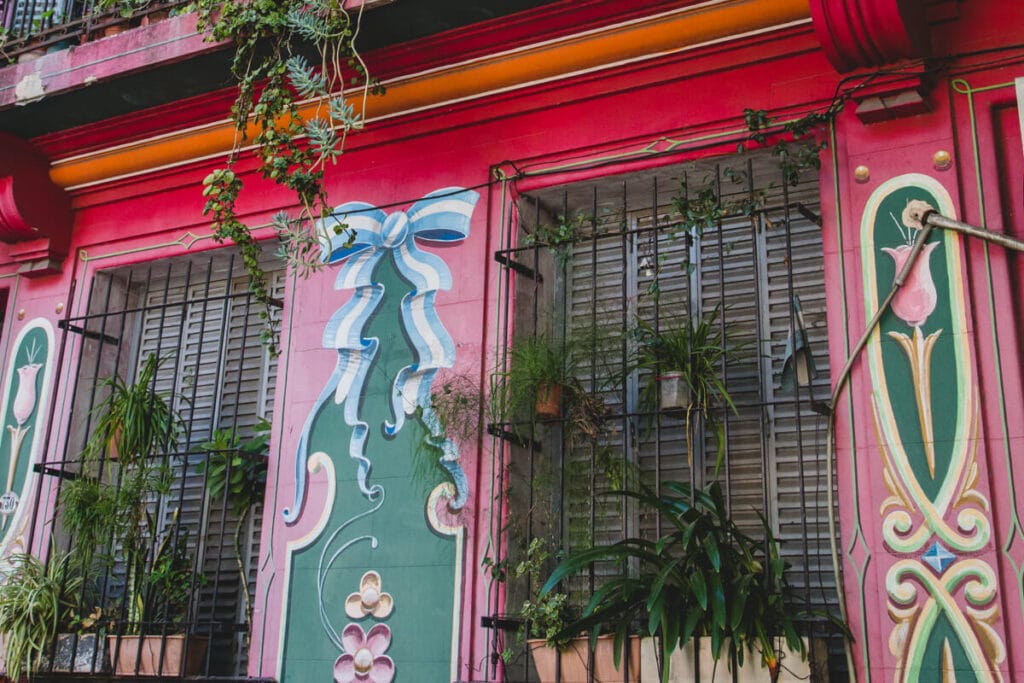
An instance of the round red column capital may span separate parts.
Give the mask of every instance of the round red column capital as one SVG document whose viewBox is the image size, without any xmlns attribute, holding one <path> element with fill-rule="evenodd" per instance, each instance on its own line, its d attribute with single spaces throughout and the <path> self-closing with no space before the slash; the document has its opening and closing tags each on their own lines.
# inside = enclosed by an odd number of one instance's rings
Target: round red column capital
<svg viewBox="0 0 1024 683">
<path fill-rule="evenodd" d="M 906 58 L 927 57 L 929 52 L 929 32 L 923 0 L 810 0 L 811 15 L 816 34 L 829 60 L 839 72 L 847 72 L 857 68 L 881 66 Z"/>
<path fill-rule="evenodd" d="M 65 192 L 54 184 L 49 177 L 49 162 L 27 142 L 14 136 L 0 132 L 0 198 L 0 241 L 14 243 L 43 238 L 66 242 L 71 229 L 72 215 L 69 199 Z"/>
</svg>

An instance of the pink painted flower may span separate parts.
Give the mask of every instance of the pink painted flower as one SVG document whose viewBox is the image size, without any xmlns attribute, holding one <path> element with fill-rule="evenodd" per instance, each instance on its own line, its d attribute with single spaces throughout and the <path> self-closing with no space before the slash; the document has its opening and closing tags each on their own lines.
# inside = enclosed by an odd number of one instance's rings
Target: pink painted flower
<svg viewBox="0 0 1024 683">
<path fill-rule="evenodd" d="M 908 277 L 893 299 L 892 308 L 898 317 L 912 327 L 918 327 L 924 324 L 929 315 L 934 311 L 937 303 L 937 294 L 930 270 L 930 256 L 939 243 L 931 242 L 925 244 Z M 894 248 L 882 248 L 894 261 L 897 274 L 901 271 L 910 255 L 912 247 L 907 244 Z"/>
<path fill-rule="evenodd" d="M 377 624 L 366 633 L 359 624 L 348 624 L 342 632 L 341 637 L 345 652 L 336 661 L 334 667 L 334 680 L 338 683 L 361 683 L 365 681 L 372 683 L 391 683 L 395 670 L 393 659 L 383 654 L 390 646 L 391 632 L 387 625 Z"/>
<path fill-rule="evenodd" d="M 35 408 L 37 399 L 36 392 L 36 380 L 38 372 L 42 368 L 42 364 L 36 363 L 29 363 L 17 369 L 19 377 L 19 385 L 13 405 L 13 414 L 18 425 L 23 425 L 31 415 Z"/>
</svg>

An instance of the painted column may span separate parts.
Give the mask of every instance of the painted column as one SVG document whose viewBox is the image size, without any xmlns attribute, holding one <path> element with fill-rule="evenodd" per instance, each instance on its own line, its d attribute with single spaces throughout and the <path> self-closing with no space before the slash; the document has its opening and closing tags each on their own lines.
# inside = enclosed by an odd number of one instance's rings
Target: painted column
<svg viewBox="0 0 1024 683">
<path fill-rule="evenodd" d="M 431 389 L 436 375 L 455 364 L 455 346 L 435 306 L 436 293 L 452 287 L 452 276 L 443 259 L 420 246 L 459 243 L 467 237 L 478 194 L 454 187 L 431 193 L 405 211 L 386 212 L 361 202 L 346 203 L 322 223 L 325 261 L 340 265 L 334 289 L 352 291 L 323 328 L 323 345 L 337 362 L 310 408 L 292 459 L 283 457 L 288 494 L 276 514 L 274 545 L 284 543 L 284 602 L 266 618 L 280 620 L 280 648 L 275 669 L 280 681 L 334 680 L 338 683 L 457 680 L 465 509 L 472 493 L 461 464 L 460 447 L 446 436 L 431 406 Z"/>
</svg>

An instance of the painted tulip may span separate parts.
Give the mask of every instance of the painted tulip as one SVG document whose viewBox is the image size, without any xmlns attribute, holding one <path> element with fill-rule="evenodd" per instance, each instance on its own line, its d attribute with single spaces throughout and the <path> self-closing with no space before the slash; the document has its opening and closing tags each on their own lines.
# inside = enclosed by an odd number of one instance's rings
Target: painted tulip
<svg viewBox="0 0 1024 683">
<path fill-rule="evenodd" d="M 394 677 L 395 669 L 392 659 L 383 654 L 390 645 L 391 635 L 390 628 L 383 624 L 374 625 L 367 634 L 358 624 L 348 624 L 342 632 L 341 639 L 345 652 L 336 661 L 334 667 L 334 679 L 336 683 L 391 683 Z"/>
<path fill-rule="evenodd" d="M 43 364 L 31 363 L 18 368 L 19 384 L 13 405 L 13 415 L 19 426 L 23 425 L 30 417 L 35 407 L 37 398 L 36 391 L 36 377 Z"/>
<path fill-rule="evenodd" d="M 908 277 L 893 299 L 892 308 L 897 316 L 912 327 L 920 327 L 934 310 L 937 302 L 937 295 L 930 269 L 930 255 L 939 244 L 937 241 L 925 244 Z M 897 274 L 903 269 L 912 250 L 911 245 L 902 245 L 895 248 L 882 248 L 894 261 Z"/>
</svg>

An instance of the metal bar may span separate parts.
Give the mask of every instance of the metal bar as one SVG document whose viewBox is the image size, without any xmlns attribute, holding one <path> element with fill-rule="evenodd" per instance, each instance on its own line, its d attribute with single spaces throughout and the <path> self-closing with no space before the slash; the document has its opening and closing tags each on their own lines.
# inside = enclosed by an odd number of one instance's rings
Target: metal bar
<svg viewBox="0 0 1024 683">
<path fill-rule="evenodd" d="M 716 224 L 718 259 L 719 295 L 718 310 L 720 343 L 725 349 L 727 340 L 725 290 L 726 286 L 725 265 L 724 230 L 723 220 L 719 219 Z M 723 406 L 722 413 L 724 448 L 722 458 L 722 463 L 724 468 L 725 484 L 726 509 L 731 515 L 732 509 L 732 485 L 730 461 L 730 413 L 727 406 Z M 728 390 L 728 354 L 724 354 L 723 358 L 720 378 L 723 386 Z M 722 186 L 720 169 L 716 165 L 715 184 L 716 196 L 721 204 Z"/>
<path fill-rule="evenodd" d="M 652 186 L 652 233 L 654 268 L 654 301 L 653 324 L 656 336 L 660 332 L 660 258 L 659 208 L 658 177 L 654 176 Z M 655 447 L 655 491 L 659 499 L 662 493 L 661 478 L 662 455 L 661 450 L 661 421 L 660 412 L 661 406 L 660 391 L 654 391 L 655 403 L 655 412 L 654 423 L 655 435 L 654 439 Z M 662 534 L 662 519 L 661 512 L 659 509 L 655 517 L 656 538 L 660 538 Z M 648 380 L 654 381 L 653 377 Z"/>
<path fill-rule="evenodd" d="M 995 232 L 946 217 L 933 211 L 923 215 L 924 220 L 931 226 L 950 230 L 973 237 L 976 237 L 1014 251 L 1024 252 L 1024 242 L 1009 235 Z"/>
<path fill-rule="evenodd" d="M 58 328 L 72 333 L 79 334 L 87 338 L 101 341 L 112 345 L 116 345 L 120 344 L 120 339 L 103 333 L 90 331 L 80 326 L 70 324 L 66 319 L 58 321 Z"/>
<path fill-rule="evenodd" d="M 786 277 L 789 331 L 795 341 L 796 338 L 796 314 L 792 304 L 795 293 L 793 271 L 792 227 L 791 213 L 787 211 L 785 215 L 784 227 L 785 231 Z M 805 458 L 803 446 L 802 403 L 800 396 L 799 378 L 795 379 L 794 402 L 798 467 L 798 477 L 801 503 L 806 502 Z M 803 513 L 800 517 L 801 523 L 801 541 L 804 560 L 803 564 L 804 586 L 808 603 L 810 602 L 811 582 L 810 577 L 807 515 Z M 789 205 L 789 183 L 783 183 L 782 189 L 785 204 Z M 781 534 L 781 509 L 777 523 Z"/>
<path fill-rule="evenodd" d="M 168 308 L 181 308 L 181 302 L 169 302 L 165 300 L 163 303 L 133 307 L 126 307 L 122 309 L 115 308 L 113 310 L 106 308 L 101 312 L 88 314 L 83 316 L 69 318 L 69 323 L 79 323 L 113 317 L 121 317 L 131 314 L 153 312 Z M 221 295 L 213 296 L 204 299 L 211 303 L 234 299 L 243 299 L 251 295 L 246 291 Z M 129 270 L 129 275 L 134 271 Z"/>
<path fill-rule="evenodd" d="M 500 264 L 513 271 L 532 279 L 536 279 L 539 282 L 543 282 L 542 276 L 536 270 L 517 262 L 506 256 L 498 250 L 494 255 L 495 260 Z M 536 249 L 536 245 L 532 248 Z"/>
</svg>

